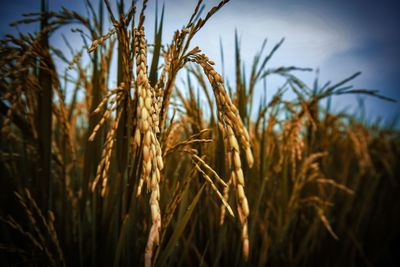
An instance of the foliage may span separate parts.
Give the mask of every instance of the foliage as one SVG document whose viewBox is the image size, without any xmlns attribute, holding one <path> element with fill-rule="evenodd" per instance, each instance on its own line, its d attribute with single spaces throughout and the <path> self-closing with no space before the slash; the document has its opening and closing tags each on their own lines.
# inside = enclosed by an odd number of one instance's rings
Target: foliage
<svg viewBox="0 0 400 267">
<path fill-rule="evenodd" d="M 243 68 L 237 34 L 235 54 L 236 70 L 235 84 L 230 86 L 214 68 L 214 63 L 197 47 L 191 48 L 191 40 L 210 18 L 229 1 L 221 1 L 202 17 L 203 3 L 199 0 L 187 24 L 175 33 L 170 44 L 162 43 L 163 10 L 155 22 L 154 43 L 149 54 L 144 25 L 147 0 L 140 6 L 133 1 L 127 10 L 121 1 L 114 10 L 109 1 L 99 2 L 97 13 L 90 1 L 86 1 L 87 17 L 65 8 L 59 11 L 48 11 L 43 0 L 41 13 L 33 13 L 15 24 L 41 22 L 38 34 L 9 35 L 1 41 L 0 93 L 1 153 L 0 157 L 1 221 L 0 261 L 3 266 L 21 264 L 32 266 L 124 266 L 132 265 L 179 266 L 203 265 L 208 266 L 313 266 L 395 265 L 394 251 L 399 222 L 400 202 L 397 196 L 400 173 L 396 165 L 400 152 L 399 132 L 394 128 L 362 124 L 357 117 L 344 113 L 333 113 L 322 101 L 341 94 L 365 94 L 390 100 L 372 90 L 354 89 L 348 85 L 358 74 L 332 85 L 328 83 L 320 87 L 317 80 L 311 89 L 295 76 L 295 72 L 311 70 L 292 66 L 269 67 L 269 60 L 282 44 L 283 40 L 265 55 L 266 41 L 255 56 L 248 74 Z M 73 23 L 82 28 L 75 29 L 85 40 L 85 47 L 70 47 L 70 55 L 53 47 L 48 38 L 56 31 Z M 272 75 L 281 75 L 286 81 L 268 101 L 265 91 L 256 116 L 252 117 L 255 91 Z M 113 57 L 117 59 L 116 88 L 108 88 Z M 61 75 L 56 69 L 54 60 L 64 60 L 69 66 L 68 71 Z M 114 26 L 107 32 L 103 32 L 105 10 Z M 187 73 L 184 88 L 178 88 L 176 81 L 181 73 Z M 288 101 L 283 97 L 288 90 L 294 92 L 295 98 Z M 199 97 L 201 89 L 208 107 L 204 106 Z M 85 66 L 83 57 L 88 52 L 90 64 Z M 210 111 L 210 119 L 202 114 L 205 109 Z M 72 96 L 67 102 L 65 95 L 69 89 Z"/>
</svg>

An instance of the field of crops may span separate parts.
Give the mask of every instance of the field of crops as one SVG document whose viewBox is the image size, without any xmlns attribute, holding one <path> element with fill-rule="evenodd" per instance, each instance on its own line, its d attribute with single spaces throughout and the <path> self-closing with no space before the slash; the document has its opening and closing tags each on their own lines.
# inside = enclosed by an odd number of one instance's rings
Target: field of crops
<svg viewBox="0 0 400 267">
<path fill-rule="evenodd" d="M 311 69 L 269 65 L 270 59 L 281 46 L 281 41 L 268 51 L 262 43 L 251 65 L 245 66 L 241 60 L 241 49 L 236 37 L 235 51 L 223 51 L 225 57 L 234 57 L 236 74 L 228 81 L 217 71 L 222 59 L 210 58 L 190 42 L 206 23 L 212 26 L 212 17 L 223 10 L 228 1 L 221 1 L 209 10 L 204 10 L 202 1 L 193 2 L 193 14 L 187 14 L 187 24 L 166 41 L 162 37 L 163 26 L 168 23 L 159 12 L 154 29 L 144 28 L 147 1 L 133 1 L 131 6 L 106 1 L 87 1 L 87 11 L 84 15 L 69 9 L 48 10 L 43 0 L 41 12 L 27 14 L 15 25 L 36 24 L 40 31 L 6 36 L 0 42 L 0 266 L 376 266 L 396 266 L 399 261 L 396 251 L 400 238 L 399 160 L 400 156 L 400 132 L 394 125 L 366 124 L 357 115 L 334 111 L 330 104 L 335 95 L 358 94 L 393 101 L 375 91 L 350 87 L 358 72 L 339 82 L 306 84 L 295 75 Z M 72 24 L 76 26 L 84 41 L 83 47 L 77 47 L 65 39 L 70 51 L 60 51 L 49 40 L 53 34 Z M 266 81 L 275 75 L 285 80 L 273 95 L 265 88 Z M 62 71 L 55 65 L 61 61 L 69 66 Z M 254 98 L 255 90 L 261 91 L 261 102 Z M 111 69 L 113 59 L 117 61 L 117 69 Z M 112 80 L 118 81 L 114 87 L 110 86 Z M 110 29 L 104 26 L 110 20 Z"/>
</svg>

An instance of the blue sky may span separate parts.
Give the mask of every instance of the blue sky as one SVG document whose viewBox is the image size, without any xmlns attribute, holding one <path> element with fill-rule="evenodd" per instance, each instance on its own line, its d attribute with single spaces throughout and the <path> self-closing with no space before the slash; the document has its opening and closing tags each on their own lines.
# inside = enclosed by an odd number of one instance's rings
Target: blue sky
<svg viewBox="0 0 400 267">
<path fill-rule="evenodd" d="M 231 0 L 207 24 L 193 41 L 192 46 L 199 45 L 205 53 L 217 63 L 217 68 L 220 68 L 219 39 L 221 37 L 225 51 L 225 74 L 233 79 L 234 32 L 236 28 L 241 38 L 243 60 L 249 65 L 264 39 L 268 38 L 268 50 L 283 37 L 287 38 L 284 44 L 271 61 L 269 67 L 276 67 L 284 65 L 294 65 L 304 67 L 319 68 L 321 81 L 338 81 L 358 71 L 362 71 L 362 75 L 351 83 L 357 88 L 378 89 L 384 95 L 400 100 L 400 70 L 398 60 L 400 56 L 400 15 L 400 2 L 392 0 L 371 1 L 365 0 L 337 0 L 333 1 L 313 0 Z M 166 0 L 165 30 L 163 36 L 163 42 L 170 42 L 173 31 L 183 26 L 195 5 L 195 1 L 185 0 Z M 2 36 L 12 30 L 8 25 L 10 21 L 17 19 L 21 13 L 38 10 L 40 1 L 26 0 L 14 0 L 0 3 L 0 15 L 1 19 L 0 32 Z M 368 97 L 365 100 L 367 116 L 372 119 L 378 116 L 389 119 L 400 112 L 400 104 L 386 102 Z M 67 7 L 84 13 L 82 0 L 50 0 L 50 8 L 57 10 L 63 5 Z M 337 110 L 347 107 L 354 111 L 358 102 L 354 96 L 342 96 L 335 99 L 333 103 Z M 155 1 L 149 0 L 147 27 L 152 35 Z M 316 73 L 299 74 L 310 86 Z M 270 95 L 279 84 L 277 79 L 269 81 Z M 79 43 L 79 36 L 68 32 L 70 39 Z M 54 39 L 55 43 L 62 47 L 61 39 Z M 205 1 L 209 7 L 218 1 Z"/>
</svg>

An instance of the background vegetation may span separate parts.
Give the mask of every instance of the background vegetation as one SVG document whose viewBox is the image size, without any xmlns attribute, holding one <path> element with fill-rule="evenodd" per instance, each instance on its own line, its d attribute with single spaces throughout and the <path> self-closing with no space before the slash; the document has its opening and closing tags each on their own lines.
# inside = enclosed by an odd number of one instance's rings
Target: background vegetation
<svg viewBox="0 0 400 267">
<path fill-rule="evenodd" d="M 306 85 L 295 76 L 297 72 L 311 70 L 292 66 L 269 66 L 269 60 L 283 43 L 279 42 L 271 51 L 265 51 L 265 42 L 249 67 L 242 65 L 238 40 L 234 52 L 236 71 L 233 84 L 226 82 L 215 70 L 212 61 L 190 42 L 195 35 L 212 16 L 228 2 L 224 0 L 205 13 L 201 0 L 195 6 L 186 26 L 176 31 L 170 44 L 162 41 L 163 15 L 156 16 L 155 29 L 144 29 L 146 1 L 126 6 L 121 2 L 114 6 L 107 1 L 87 2 L 87 16 L 68 10 L 50 11 L 43 0 L 41 12 L 29 14 L 15 24 L 40 23 L 40 32 L 5 36 L 0 45 L 0 120 L 1 126 L 0 199 L 0 262 L 2 266 L 152 266 L 397 266 L 396 245 L 399 241 L 400 208 L 398 159 L 400 155 L 399 131 L 392 125 L 367 124 L 358 115 L 331 112 L 330 98 L 341 94 L 364 94 L 389 100 L 375 91 L 352 88 L 349 84 L 359 73 L 336 83 Z M 74 30 L 82 35 L 84 47 L 76 47 L 65 39 L 70 51 L 60 51 L 49 42 L 49 36 L 71 24 L 78 25 Z M 265 83 L 273 75 L 283 76 L 284 82 L 274 95 L 268 94 Z M 57 71 L 55 61 L 68 63 L 66 71 Z M 263 90 L 261 102 L 254 100 L 255 90 Z M 117 86 L 109 88 L 111 75 L 116 75 Z M 154 35 L 154 44 L 146 44 L 146 36 Z M 106 19 L 112 20 L 112 29 L 104 29 Z M 284 96 L 289 90 L 296 96 L 289 101 Z M 110 69 L 112 59 L 117 59 L 117 70 Z"/>
</svg>

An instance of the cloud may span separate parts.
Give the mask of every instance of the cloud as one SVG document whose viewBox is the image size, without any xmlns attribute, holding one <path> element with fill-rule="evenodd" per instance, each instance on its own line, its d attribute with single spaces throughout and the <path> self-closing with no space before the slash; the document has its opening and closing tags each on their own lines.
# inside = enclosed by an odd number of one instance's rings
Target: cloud
<svg viewBox="0 0 400 267">
<path fill-rule="evenodd" d="M 265 37 L 269 38 L 269 49 L 282 38 L 287 39 L 271 63 L 278 65 L 297 65 L 315 67 L 323 65 L 337 55 L 353 49 L 357 44 L 357 40 L 353 39 L 354 34 L 348 31 L 342 23 L 329 21 L 319 14 L 301 7 L 290 11 L 276 8 L 272 9 L 258 2 L 244 4 L 240 1 L 232 1 L 222 8 L 208 23 L 193 41 L 193 45 L 199 44 L 204 51 L 212 58 L 218 61 L 220 57 L 219 52 L 219 36 L 223 40 L 225 55 L 229 55 L 227 60 L 231 59 L 233 63 L 234 43 L 234 32 L 236 28 L 241 37 L 242 51 L 242 57 L 247 63 L 251 62 L 255 53 L 259 49 Z M 182 17 L 186 17 L 191 14 L 192 6 L 185 1 L 168 1 L 166 21 L 168 21 L 166 32 L 171 36 L 173 29 L 184 24 Z M 234 64 L 227 64 L 228 67 Z"/>
</svg>

